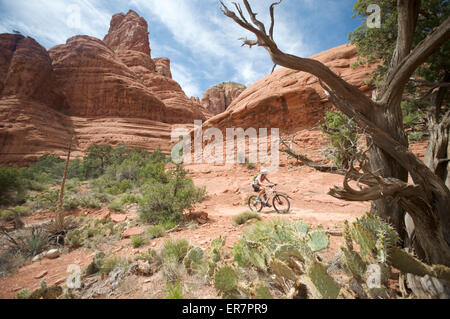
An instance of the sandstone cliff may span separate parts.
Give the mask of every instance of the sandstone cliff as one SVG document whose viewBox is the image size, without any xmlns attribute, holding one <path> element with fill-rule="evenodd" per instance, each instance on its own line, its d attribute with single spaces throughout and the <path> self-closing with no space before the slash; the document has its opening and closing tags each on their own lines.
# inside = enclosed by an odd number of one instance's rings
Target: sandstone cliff
<svg viewBox="0 0 450 319">
<path fill-rule="evenodd" d="M 201 102 L 204 108 L 213 114 L 216 115 L 224 112 L 231 104 L 246 88 L 245 86 L 234 82 L 227 82 L 215 86 L 209 89 L 204 93 L 203 98 Z"/>
<path fill-rule="evenodd" d="M 289 69 L 282 68 L 256 82 L 239 95 L 224 113 L 218 115 L 208 120 L 203 127 L 207 128 L 212 126 L 222 129 L 234 127 L 247 128 L 279 128 L 283 132 L 294 132 L 316 126 L 323 117 L 324 113 L 332 107 L 319 84 L 317 78 L 310 74 Z M 370 88 L 364 83 L 372 69 L 363 65 L 355 69 L 350 67 L 357 59 L 356 47 L 349 45 L 343 45 L 310 57 L 324 63 L 345 80 L 370 94 Z"/>
<path fill-rule="evenodd" d="M 166 58 L 152 60 L 148 36 L 147 22 L 133 11 L 126 14 L 114 15 L 108 33 L 103 41 L 89 36 L 74 36 L 64 44 L 53 47 L 48 52 L 33 39 L 11 34 L 0 34 L 0 162 L 26 164 L 48 151 L 63 156 L 70 136 L 75 136 L 74 156 L 82 156 L 89 146 L 95 144 L 115 144 L 123 143 L 140 148 L 152 150 L 160 146 L 167 152 L 170 146 L 169 139 L 173 124 L 188 126 L 196 119 L 206 120 L 205 114 L 210 115 L 198 101 L 188 98 L 178 83 L 171 78 L 170 60 Z"/>
</svg>

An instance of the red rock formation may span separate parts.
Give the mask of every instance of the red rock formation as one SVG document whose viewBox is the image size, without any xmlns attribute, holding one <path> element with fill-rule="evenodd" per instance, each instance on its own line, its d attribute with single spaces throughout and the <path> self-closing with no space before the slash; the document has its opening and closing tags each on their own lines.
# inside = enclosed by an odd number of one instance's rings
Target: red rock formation
<svg viewBox="0 0 450 319">
<path fill-rule="evenodd" d="M 222 129 L 234 127 L 249 128 L 280 128 L 282 132 L 295 132 L 307 128 L 314 127 L 323 118 L 324 112 L 332 107 L 318 82 L 317 78 L 309 74 L 289 69 L 282 68 L 260 80 L 245 90 L 230 106 L 225 112 L 210 119 L 205 123 L 205 128 L 214 126 Z M 355 47 L 350 45 L 343 45 L 318 54 L 312 57 L 324 63 L 344 79 L 350 83 L 361 88 L 361 90 L 370 93 L 365 81 L 371 72 L 370 68 L 363 66 L 354 69 L 350 68 L 351 64 L 357 60 L 357 55 Z"/>
<path fill-rule="evenodd" d="M 107 46 L 113 50 L 118 51 L 125 50 L 129 50 L 141 52 L 150 57 L 151 53 L 149 39 L 148 25 L 145 19 L 141 17 L 134 11 L 130 10 L 126 15 L 123 13 L 117 14 L 112 17 L 108 34 L 105 36 L 104 41 Z"/>
<path fill-rule="evenodd" d="M 76 36 L 68 40 L 66 44 L 54 47 L 49 52 L 53 62 L 54 69 L 59 85 L 63 90 L 69 105 L 68 114 L 75 116 L 109 116 L 140 117 L 153 120 L 166 121 L 166 107 L 140 80 L 133 71 L 120 61 L 114 52 L 100 40 L 87 36 Z"/>
<path fill-rule="evenodd" d="M 215 115 L 219 114 L 225 111 L 231 104 L 246 88 L 245 86 L 234 82 L 227 82 L 215 86 L 207 90 L 204 94 L 203 98 L 201 102 L 204 108 L 210 112 Z"/>
<path fill-rule="evenodd" d="M 172 79 L 172 75 L 170 67 L 170 59 L 166 58 L 156 58 L 153 60 L 156 66 L 156 72 L 163 76 L 167 77 L 171 79 Z"/>
<path fill-rule="evenodd" d="M 124 143 L 134 147 L 151 150 L 161 146 L 162 150 L 168 152 L 170 144 L 171 123 L 193 123 L 194 119 L 205 119 L 200 103 L 187 98 L 177 82 L 156 72 L 155 62 L 151 59 L 146 22 L 134 12 L 114 16 L 109 33 L 105 38 L 105 42 L 89 36 L 77 36 L 70 39 L 64 44 L 53 47 L 49 53 L 34 40 L 18 35 L 0 34 L 0 162 L 26 164 L 47 152 L 65 156 L 67 142 L 72 134 L 77 139 L 73 157 L 81 157 L 92 144 L 116 144 Z M 62 113 L 52 109 L 61 109 Z"/>
<path fill-rule="evenodd" d="M 116 54 L 116 55 L 137 77 L 141 83 L 149 89 L 157 98 L 163 102 L 166 108 L 166 116 L 164 121 L 168 123 L 193 123 L 194 120 L 206 120 L 202 107 L 188 98 L 178 83 L 172 79 L 170 68 L 170 60 L 167 58 L 159 58 L 152 60 L 150 56 L 150 50 L 148 36 L 147 24 L 144 19 L 138 16 L 135 12 L 131 10 L 126 15 L 122 14 L 115 15 L 112 20 L 109 33 L 105 36 L 104 41 Z"/>
<path fill-rule="evenodd" d="M 45 49 L 32 38 L 26 38 L 22 35 L 4 34 L 0 34 L 0 96 L 14 96 L 23 99 L 33 99 L 47 104 L 51 107 L 60 110 L 65 109 L 65 101 L 64 97 L 58 89 L 55 80 L 50 57 Z"/>
</svg>

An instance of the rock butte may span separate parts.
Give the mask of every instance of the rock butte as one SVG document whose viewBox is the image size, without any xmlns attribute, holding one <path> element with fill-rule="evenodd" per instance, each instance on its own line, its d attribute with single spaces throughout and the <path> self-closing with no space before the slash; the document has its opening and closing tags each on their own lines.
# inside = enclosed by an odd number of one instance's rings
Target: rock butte
<svg viewBox="0 0 450 319">
<path fill-rule="evenodd" d="M 64 44 L 55 46 L 48 51 L 33 39 L 14 34 L 0 34 L 0 163 L 13 163 L 24 165 L 49 152 L 64 156 L 70 136 L 75 136 L 73 156 L 80 157 L 84 155 L 88 147 L 94 144 L 108 144 L 115 145 L 122 144 L 154 151 L 159 145 L 166 153 L 170 148 L 170 133 L 174 127 L 192 128 L 194 120 L 208 120 L 205 127 L 279 127 L 286 131 L 314 127 L 322 117 L 325 110 L 331 107 L 317 81 L 314 77 L 305 73 L 286 69 L 279 70 L 246 88 L 236 83 L 224 83 L 205 92 L 203 100 L 196 98 L 188 98 L 178 83 L 172 79 L 169 58 L 152 59 L 147 22 L 134 11 L 113 15 L 108 33 L 103 40 L 88 36 L 74 36 Z M 357 59 L 354 47 L 346 45 L 313 56 L 326 64 L 345 79 L 365 91 L 370 91 L 363 83 L 370 71 L 364 67 L 351 70 L 350 65 Z"/>
<path fill-rule="evenodd" d="M 241 93 L 231 104 L 226 111 L 210 119 L 205 123 L 204 128 L 215 127 L 222 129 L 233 127 L 248 128 L 278 128 L 285 133 L 294 133 L 301 130 L 315 127 L 323 117 L 325 112 L 332 107 L 319 83 L 317 78 L 310 74 L 289 69 L 282 68 L 256 82 Z M 364 92 L 371 95 L 371 89 L 364 83 L 373 69 L 366 66 L 351 68 L 352 63 L 357 62 L 357 53 L 355 47 L 351 45 L 343 45 L 310 57 L 323 63 L 329 67 L 338 75 L 351 84 L 357 86 Z"/>
<path fill-rule="evenodd" d="M 207 90 L 204 94 L 204 96 L 201 102 L 204 108 L 213 114 L 216 115 L 224 112 L 232 103 L 246 88 L 245 86 L 234 82 L 227 82 L 215 86 Z"/>
</svg>

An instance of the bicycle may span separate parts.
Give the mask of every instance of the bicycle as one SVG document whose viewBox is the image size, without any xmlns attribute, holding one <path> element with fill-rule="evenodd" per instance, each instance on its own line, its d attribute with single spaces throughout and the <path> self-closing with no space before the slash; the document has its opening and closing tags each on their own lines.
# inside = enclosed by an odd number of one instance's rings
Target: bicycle
<svg viewBox="0 0 450 319">
<path fill-rule="evenodd" d="M 285 194 L 279 193 L 274 188 L 279 184 L 275 184 L 270 186 L 269 185 L 269 189 L 266 193 L 268 199 L 268 203 L 273 196 L 272 204 L 274 208 L 278 214 L 287 214 L 290 209 L 290 205 L 289 196 Z M 251 211 L 261 212 L 261 211 L 265 205 L 263 200 L 256 195 L 251 195 L 248 201 L 248 205 Z"/>
</svg>

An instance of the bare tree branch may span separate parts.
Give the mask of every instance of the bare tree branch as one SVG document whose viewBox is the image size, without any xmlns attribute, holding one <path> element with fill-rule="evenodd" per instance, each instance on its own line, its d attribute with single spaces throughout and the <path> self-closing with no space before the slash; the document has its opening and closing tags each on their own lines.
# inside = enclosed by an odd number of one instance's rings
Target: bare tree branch
<svg viewBox="0 0 450 319">
<path fill-rule="evenodd" d="M 269 35 L 272 40 L 274 40 L 273 34 L 275 21 L 274 16 L 274 9 L 277 5 L 281 4 L 282 0 L 279 1 L 274 3 L 270 6 L 270 9 L 271 23 L 269 31 Z"/>
<path fill-rule="evenodd" d="M 224 15 L 232 19 L 242 27 L 256 35 L 258 45 L 264 47 L 268 52 L 274 64 L 300 71 L 303 71 L 314 75 L 323 81 L 336 92 L 339 97 L 348 101 L 359 111 L 366 115 L 379 107 L 377 103 L 374 102 L 356 87 L 350 84 L 337 75 L 321 62 L 312 59 L 302 58 L 292 55 L 283 53 L 270 36 L 266 34 L 265 27 L 260 21 L 256 19 L 256 15 L 252 10 L 248 0 L 243 0 L 251 19 L 255 25 L 250 24 L 243 19 L 238 17 L 234 12 L 229 10 L 227 6 L 221 0 L 222 7 L 221 9 Z"/>
</svg>

